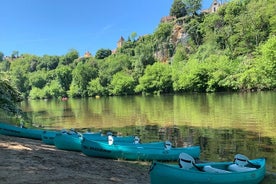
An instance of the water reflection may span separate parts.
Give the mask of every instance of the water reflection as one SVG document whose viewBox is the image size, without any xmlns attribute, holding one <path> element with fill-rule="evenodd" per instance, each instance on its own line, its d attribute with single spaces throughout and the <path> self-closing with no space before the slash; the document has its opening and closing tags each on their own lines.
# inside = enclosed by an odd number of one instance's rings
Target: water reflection
<svg viewBox="0 0 276 184">
<path fill-rule="evenodd" d="M 163 141 L 170 140 L 173 144 L 173 146 L 178 147 L 190 145 L 200 145 L 201 149 L 202 149 L 200 158 L 202 160 L 223 161 L 227 161 L 232 160 L 235 154 L 239 153 L 247 155 L 249 158 L 266 157 L 267 159 L 267 170 L 272 172 L 276 172 L 276 167 L 275 169 L 276 161 L 276 144 L 272 140 L 274 139 L 267 137 L 263 137 L 259 134 L 254 133 L 256 132 L 245 131 L 241 129 L 219 129 L 205 128 L 186 126 L 179 126 L 165 127 L 157 125 L 147 125 L 149 126 L 135 127 L 114 128 L 113 130 L 118 133 L 125 135 L 137 135 L 141 138 L 142 142 L 158 141 L 163 140 Z"/>
</svg>

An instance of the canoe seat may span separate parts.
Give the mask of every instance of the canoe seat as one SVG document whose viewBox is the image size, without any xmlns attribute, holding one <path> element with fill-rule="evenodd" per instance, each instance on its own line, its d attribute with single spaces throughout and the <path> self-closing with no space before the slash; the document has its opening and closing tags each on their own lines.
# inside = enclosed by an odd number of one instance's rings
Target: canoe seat
<svg viewBox="0 0 276 184">
<path fill-rule="evenodd" d="M 108 135 L 108 143 L 109 145 L 113 145 L 114 141 L 114 139 L 112 135 Z"/>
<path fill-rule="evenodd" d="M 215 168 L 209 165 L 203 167 L 203 171 L 210 173 L 230 173 L 232 172 L 221 169 Z"/>
<path fill-rule="evenodd" d="M 243 167 L 236 164 L 232 164 L 228 166 L 228 170 L 230 171 L 237 172 L 244 172 L 256 170 L 256 168 L 247 167 Z"/>
<path fill-rule="evenodd" d="M 234 163 L 239 166 L 243 167 L 248 164 L 248 159 L 249 161 L 248 157 L 245 157 L 247 156 L 240 154 L 236 154 L 238 155 L 235 155 L 234 159 Z"/>
<path fill-rule="evenodd" d="M 180 168 L 186 169 L 187 170 L 194 167 L 195 163 L 195 161 L 193 157 L 185 153 L 181 153 L 179 156 L 179 164 Z"/>
<path fill-rule="evenodd" d="M 236 172 L 244 172 L 256 170 L 256 168 L 248 167 L 245 166 L 249 164 L 249 160 L 248 157 L 245 156 L 241 154 L 237 154 L 236 156 L 235 154 L 234 160 L 234 164 L 232 164 L 228 166 L 228 170 Z"/>
<path fill-rule="evenodd" d="M 139 144 L 140 142 L 140 138 L 137 136 L 134 137 L 134 142 L 132 143 L 136 144 Z"/>
<path fill-rule="evenodd" d="M 165 141 L 164 145 L 165 149 L 166 150 L 170 150 L 172 147 L 172 143 L 169 141 Z"/>
</svg>

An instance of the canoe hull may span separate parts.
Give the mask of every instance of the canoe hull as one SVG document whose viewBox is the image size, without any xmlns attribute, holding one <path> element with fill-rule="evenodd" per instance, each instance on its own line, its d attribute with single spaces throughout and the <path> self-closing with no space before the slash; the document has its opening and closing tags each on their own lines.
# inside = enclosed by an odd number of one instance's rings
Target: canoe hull
<svg viewBox="0 0 276 184">
<path fill-rule="evenodd" d="M 220 173 L 211 173 L 199 171 L 195 169 L 188 170 L 182 169 L 177 165 L 160 163 L 155 161 L 150 168 L 150 176 L 151 184 L 158 184 L 179 183 L 191 183 L 191 184 L 195 183 L 199 184 L 200 183 L 217 184 L 221 183 L 228 184 L 232 183 L 239 184 L 255 184 L 259 183 L 264 179 L 265 173 L 265 161 L 266 160 L 263 158 L 252 160 L 250 161 L 262 167 L 252 171 L 242 172 Z M 196 164 L 200 167 L 206 165 L 210 165 L 221 168 L 226 166 L 234 163 L 232 162 L 224 162 L 220 163 L 212 163 Z"/>
<path fill-rule="evenodd" d="M 70 135 L 66 133 L 57 133 L 55 137 L 54 138 L 54 145 L 59 149 L 73 151 L 81 151 L 81 142 L 83 138 L 80 134 L 78 134 Z"/>
<path fill-rule="evenodd" d="M 43 132 L 44 131 L 39 129 L 23 128 L 7 124 L 1 123 L 0 124 L 0 134 L 11 136 L 21 137 L 26 138 L 36 139 L 41 140 L 41 136 Z"/>
<path fill-rule="evenodd" d="M 96 157 L 110 158 L 114 159 L 137 160 L 145 160 L 149 161 L 154 160 L 160 160 L 173 161 L 178 159 L 180 153 L 185 152 L 189 154 L 195 158 L 198 158 L 200 154 L 200 147 L 198 146 L 189 147 L 185 148 L 172 148 L 169 150 L 165 150 L 163 146 L 161 147 L 155 146 L 149 147 L 151 146 L 143 146 L 143 144 L 137 145 L 138 146 L 132 145 L 130 146 L 125 144 L 119 145 L 110 145 L 106 143 L 97 141 L 89 140 L 85 138 L 84 138 L 82 142 L 82 144 L 81 149 L 83 153 L 89 156 Z"/>
<path fill-rule="evenodd" d="M 79 134 L 81 133 L 71 134 L 63 133 L 59 132 L 58 134 L 57 132 L 54 138 L 54 145 L 59 149 L 74 151 L 81 151 L 81 142 L 84 136 L 87 139 L 100 141 L 105 142 L 107 142 L 108 138 L 107 136 L 103 136 L 99 133 L 89 133 Z M 128 144 L 133 143 L 134 137 L 132 136 L 128 136 L 124 137 L 114 137 L 114 140 L 118 143 Z"/>
<path fill-rule="evenodd" d="M 57 133 L 60 133 L 57 131 L 50 131 L 48 130 L 46 131 L 47 130 L 43 131 L 42 136 L 41 134 L 42 138 L 41 136 L 42 139 L 42 142 L 48 145 L 54 145 L 54 139 Z"/>
</svg>

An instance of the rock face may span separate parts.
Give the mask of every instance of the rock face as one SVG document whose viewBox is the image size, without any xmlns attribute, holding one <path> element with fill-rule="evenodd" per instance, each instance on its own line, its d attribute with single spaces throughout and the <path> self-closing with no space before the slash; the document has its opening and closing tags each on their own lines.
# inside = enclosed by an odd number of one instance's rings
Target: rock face
<svg viewBox="0 0 276 184">
<path fill-rule="evenodd" d="M 183 27 L 184 22 L 184 18 L 176 19 L 172 17 L 164 17 L 161 19 L 161 23 L 167 22 L 171 22 L 173 25 L 174 23 L 173 28 L 171 34 L 168 40 L 168 42 L 164 42 L 160 45 L 158 46 L 157 50 L 154 54 L 155 58 L 159 61 L 164 62 L 169 62 L 171 58 L 178 43 L 183 43 L 183 39 L 188 36 L 187 35 Z"/>
</svg>

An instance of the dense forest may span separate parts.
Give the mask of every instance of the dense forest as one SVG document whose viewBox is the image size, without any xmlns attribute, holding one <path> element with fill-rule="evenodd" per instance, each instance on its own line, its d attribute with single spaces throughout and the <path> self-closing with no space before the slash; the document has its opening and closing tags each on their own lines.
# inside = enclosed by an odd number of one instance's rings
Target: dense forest
<svg viewBox="0 0 276 184">
<path fill-rule="evenodd" d="M 15 107 L 2 105 L 7 103 L 11 104 L 25 98 L 36 99 L 71 97 L 92 97 L 97 96 L 162 94 L 167 93 L 202 92 L 245 91 L 272 90 L 276 89 L 276 0 L 234 0 L 222 5 L 215 13 L 206 13 L 200 12 L 201 0 L 174 0 L 170 10 L 171 21 L 161 21 L 152 34 L 138 37 L 136 33 L 132 33 L 122 46 L 112 53 L 110 49 L 100 48 L 94 56 L 81 57 L 77 50 L 73 49 L 61 56 L 52 56 L 48 55 L 40 56 L 29 54 L 21 54 L 17 51 L 13 52 L 10 57 L 4 57 L 4 53 L 0 52 L 0 105 L 2 110 L 8 109 L 12 112 L 17 112 Z M 182 30 L 180 38 L 174 35 L 177 30 Z"/>
</svg>

